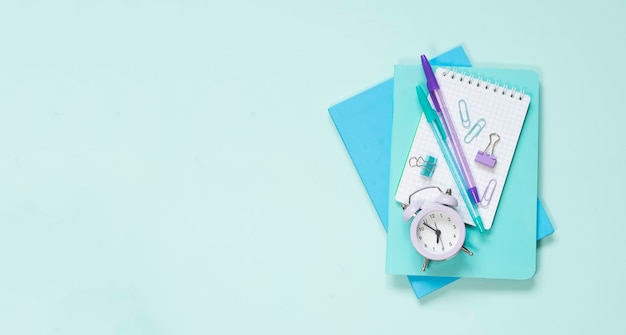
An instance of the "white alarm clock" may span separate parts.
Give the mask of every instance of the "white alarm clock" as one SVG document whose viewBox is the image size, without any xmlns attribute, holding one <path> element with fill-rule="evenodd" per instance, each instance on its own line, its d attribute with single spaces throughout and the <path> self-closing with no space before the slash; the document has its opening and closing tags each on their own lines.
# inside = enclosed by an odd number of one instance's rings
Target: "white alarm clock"
<svg viewBox="0 0 626 335">
<path fill-rule="evenodd" d="M 451 195 L 451 188 L 444 192 L 438 186 L 429 186 L 418 190 L 409 196 L 409 204 L 403 204 L 404 212 L 403 216 L 404 220 L 408 222 L 412 219 L 410 230 L 410 235 L 411 241 L 416 251 L 425 258 L 422 268 L 424 272 L 431 259 L 432 261 L 441 261 L 449 259 L 457 255 L 462 250 L 471 256 L 474 254 L 464 246 L 466 234 L 466 227 L 459 213 L 454 209 L 458 204 L 457 199 Z M 435 204 L 427 205 L 422 208 L 423 202 L 411 201 L 411 199 L 416 193 L 429 188 L 437 188 L 441 194 L 435 200 Z"/>
</svg>

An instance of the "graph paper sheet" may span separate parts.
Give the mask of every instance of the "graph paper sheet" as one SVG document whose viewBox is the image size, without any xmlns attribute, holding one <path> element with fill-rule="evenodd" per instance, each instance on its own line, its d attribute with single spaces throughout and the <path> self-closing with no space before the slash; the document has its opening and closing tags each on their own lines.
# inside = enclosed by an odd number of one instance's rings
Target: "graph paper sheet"
<svg viewBox="0 0 626 335">
<path fill-rule="evenodd" d="M 471 171 L 474 177 L 481 202 L 478 209 L 486 229 L 491 229 L 498 206 L 530 102 L 530 97 L 515 89 L 504 87 L 443 68 L 437 68 L 436 75 L 440 89 L 456 130 Z M 422 186 L 435 185 L 443 189 L 450 188 L 459 201 L 457 209 L 467 224 L 474 225 L 440 149 L 429 124 L 422 115 L 409 153 L 395 197 L 396 201 L 408 204 L 409 196 Z M 422 166 L 416 166 L 416 162 L 421 162 L 429 155 L 437 159 L 431 178 L 420 174 Z M 496 162 L 493 168 L 480 163 L 475 159 L 480 150 L 495 157 Z M 432 193 L 424 192 L 423 196 L 419 193 L 414 196 L 412 200 L 432 198 Z M 496 133 L 500 140 L 488 147 L 490 141 L 495 142 L 496 138 Z"/>
</svg>

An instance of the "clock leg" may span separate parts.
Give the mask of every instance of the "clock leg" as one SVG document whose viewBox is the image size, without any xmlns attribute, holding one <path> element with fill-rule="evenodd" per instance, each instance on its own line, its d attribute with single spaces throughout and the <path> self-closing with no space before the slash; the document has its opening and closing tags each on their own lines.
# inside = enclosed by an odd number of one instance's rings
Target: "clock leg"
<svg viewBox="0 0 626 335">
<path fill-rule="evenodd" d="M 424 272 L 429 263 L 430 260 L 426 258 L 425 258 L 421 271 Z"/>
<path fill-rule="evenodd" d="M 461 250 L 467 253 L 468 255 L 473 256 L 473 252 L 468 249 L 464 246 L 462 246 Z"/>
</svg>

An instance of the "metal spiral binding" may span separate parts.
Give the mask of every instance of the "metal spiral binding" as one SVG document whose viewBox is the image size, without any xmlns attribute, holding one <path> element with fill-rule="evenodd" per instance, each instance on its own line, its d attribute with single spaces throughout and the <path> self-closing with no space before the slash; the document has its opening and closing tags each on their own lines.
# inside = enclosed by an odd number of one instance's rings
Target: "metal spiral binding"
<svg viewBox="0 0 626 335">
<path fill-rule="evenodd" d="M 445 78 L 448 74 L 450 79 L 457 79 L 461 82 L 465 82 L 469 85 L 475 82 L 477 87 L 483 87 L 487 90 L 493 87 L 493 92 L 496 93 L 500 92 L 503 95 L 507 95 L 511 98 L 515 98 L 516 94 L 519 94 L 518 100 L 522 100 L 524 97 L 524 90 L 517 91 L 515 88 L 509 88 L 506 86 L 500 86 L 498 82 L 492 83 L 488 80 L 484 82 L 481 77 L 477 78 L 467 74 L 464 72 L 461 73 L 456 71 L 445 68 L 442 74 Z"/>
</svg>

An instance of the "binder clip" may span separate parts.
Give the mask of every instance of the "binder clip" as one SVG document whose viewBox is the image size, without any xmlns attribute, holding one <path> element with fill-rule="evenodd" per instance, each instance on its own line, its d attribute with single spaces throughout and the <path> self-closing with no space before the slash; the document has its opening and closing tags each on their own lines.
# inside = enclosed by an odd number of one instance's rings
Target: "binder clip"
<svg viewBox="0 0 626 335">
<path fill-rule="evenodd" d="M 479 150 L 475 158 L 475 161 L 488 167 L 493 168 L 497 161 L 496 157 L 493 154 L 496 143 L 500 140 L 500 136 L 495 133 L 490 133 L 490 141 L 484 151 Z M 491 146 L 490 154 L 488 151 Z"/>
<path fill-rule="evenodd" d="M 437 158 L 433 157 L 434 156 L 427 155 L 425 160 L 423 157 L 411 157 L 409 160 L 409 166 L 414 167 L 420 167 L 420 174 L 426 177 L 431 178 L 434 172 L 436 166 Z"/>
</svg>

